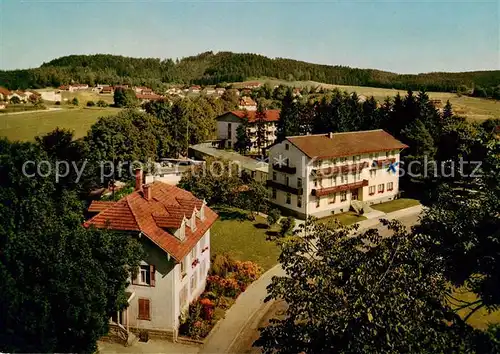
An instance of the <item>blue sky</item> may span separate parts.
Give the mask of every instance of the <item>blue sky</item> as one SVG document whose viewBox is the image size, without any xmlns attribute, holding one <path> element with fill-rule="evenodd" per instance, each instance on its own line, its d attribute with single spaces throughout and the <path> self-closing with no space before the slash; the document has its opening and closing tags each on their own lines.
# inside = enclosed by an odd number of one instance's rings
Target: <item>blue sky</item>
<svg viewBox="0 0 500 354">
<path fill-rule="evenodd" d="M 272 57 L 285 57 L 318 63 L 344 65 L 355 67 L 374 68 L 403 73 L 413 73 L 435 71 L 466 71 L 484 69 L 500 69 L 500 14 L 498 1 L 437 2 L 429 1 L 302 1 L 158 1 L 30 0 L 0 0 L 0 69 L 35 67 L 54 58 L 71 54 L 107 53 L 138 57 L 180 58 L 209 50 L 259 53 Z"/>
</svg>

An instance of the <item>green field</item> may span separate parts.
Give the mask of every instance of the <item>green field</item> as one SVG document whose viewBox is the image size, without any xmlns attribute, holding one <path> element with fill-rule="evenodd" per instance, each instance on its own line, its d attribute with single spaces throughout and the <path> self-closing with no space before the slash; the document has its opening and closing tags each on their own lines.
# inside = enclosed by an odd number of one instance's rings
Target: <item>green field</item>
<svg viewBox="0 0 500 354">
<path fill-rule="evenodd" d="M 453 106 L 455 113 L 466 117 L 472 120 L 484 120 L 490 118 L 496 118 L 500 117 L 500 101 L 496 100 L 477 98 L 465 96 L 460 97 L 453 93 L 439 92 L 428 92 L 431 99 L 441 100 L 443 107 L 448 99 Z M 363 95 L 368 97 L 372 96 L 379 101 L 383 101 L 387 97 L 394 97 L 398 92 L 402 95 L 406 95 L 406 91 L 401 90 L 356 86 L 349 86 L 325 84 L 313 81 L 289 81 L 270 79 L 259 79 L 251 81 L 258 81 L 262 83 L 268 83 L 272 86 L 281 84 L 294 87 L 317 87 L 319 86 L 330 89 L 337 88 L 349 92 L 355 92 L 359 95 Z"/>
<path fill-rule="evenodd" d="M 75 96 L 79 101 L 80 105 L 85 106 L 88 101 L 92 101 L 96 102 L 102 100 L 109 104 L 113 104 L 113 95 L 109 94 L 102 95 L 96 92 L 89 90 L 85 90 L 81 91 L 77 91 L 73 92 L 65 91 L 61 91 L 63 101 L 63 105 L 65 100 L 71 101 Z M 35 90 L 39 92 L 46 91 L 53 91 L 58 89 L 50 88 L 41 89 Z"/>
<path fill-rule="evenodd" d="M 98 117 L 110 115 L 118 113 L 121 109 L 113 108 L 64 108 L 57 111 L 38 111 L 26 113 L 14 114 L 4 114 L 0 115 L 0 137 L 6 137 L 12 140 L 32 141 L 36 135 L 48 133 L 58 127 L 69 129 L 74 131 L 76 138 L 84 136 L 91 126 L 96 122 Z"/>
</svg>

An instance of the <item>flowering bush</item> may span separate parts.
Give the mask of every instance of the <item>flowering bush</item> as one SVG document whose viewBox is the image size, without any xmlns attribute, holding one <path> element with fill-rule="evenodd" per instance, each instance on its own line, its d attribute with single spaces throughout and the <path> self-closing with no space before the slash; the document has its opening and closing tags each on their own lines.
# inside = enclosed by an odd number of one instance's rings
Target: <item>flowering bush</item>
<svg viewBox="0 0 500 354">
<path fill-rule="evenodd" d="M 219 296 L 237 297 L 241 291 L 238 283 L 236 279 L 232 278 L 223 278 L 217 275 L 207 276 L 207 290 L 214 293 Z"/>
<path fill-rule="evenodd" d="M 205 298 L 200 300 L 200 303 L 202 307 L 201 314 L 203 319 L 207 321 L 211 321 L 213 317 L 214 308 L 215 306 L 213 302 L 209 299 Z"/>
<path fill-rule="evenodd" d="M 258 279 L 262 272 L 262 268 L 257 265 L 257 264 L 250 261 L 243 262 L 237 261 L 234 268 L 233 277 L 242 285 L 246 288 L 249 284 Z"/>
</svg>

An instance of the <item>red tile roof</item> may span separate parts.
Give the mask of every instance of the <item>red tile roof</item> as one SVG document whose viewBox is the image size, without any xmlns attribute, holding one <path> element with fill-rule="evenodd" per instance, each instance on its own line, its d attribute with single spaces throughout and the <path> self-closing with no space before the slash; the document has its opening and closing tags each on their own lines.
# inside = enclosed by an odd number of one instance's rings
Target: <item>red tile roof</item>
<svg viewBox="0 0 500 354">
<path fill-rule="evenodd" d="M 234 115 L 241 119 L 247 114 L 248 116 L 249 122 L 251 123 L 256 121 L 256 111 L 234 110 L 236 111 L 233 111 L 227 112 Z M 265 111 L 266 115 L 265 121 L 268 122 L 277 122 L 279 119 L 280 111 L 279 109 L 276 109 L 272 110 L 267 110 Z"/>
<path fill-rule="evenodd" d="M 92 201 L 88 209 L 89 212 L 100 212 L 105 210 L 114 205 L 117 202 L 111 201 Z"/>
<path fill-rule="evenodd" d="M 247 96 L 240 98 L 239 103 L 240 106 L 256 106 L 257 104 L 253 99 Z"/>
<path fill-rule="evenodd" d="M 327 134 L 309 135 L 301 136 L 287 137 L 287 140 L 295 146 L 310 158 L 328 158 L 349 156 L 366 153 L 395 150 L 407 148 L 408 146 L 402 143 L 391 135 L 383 130 L 372 130 L 370 131 L 347 132 L 341 133 L 335 133 L 331 135 Z"/>
<path fill-rule="evenodd" d="M 0 86 L 0 94 L 4 95 L 5 96 L 9 95 L 12 93 L 7 89 L 5 88 Z"/>
<path fill-rule="evenodd" d="M 159 182 L 150 183 L 152 199 L 146 200 L 142 191 L 136 191 L 118 201 L 84 223 L 85 227 L 94 226 L 100 228 L 109 228 L 113 230 L 132 231 L 142 232 L 145 236 L 177 261 L 181 261 L 197 243 L 218 217 L 216 213 L 204 205 L 204 221 L 196 215 L 196 228 L 194 232 L 189 226 L 185 225 L 185 237 L 182 241 L 169 232 L 166 228 L 178 228 L 181 224 L 184 217 L 191 219 L 194 209 L 199 210 L 204 203 L 189 192 L 174 186 Z"/>
<path fill-rule="evenodd" d="M 136 93 L 136 98 L 140 99 L 153 100 L 159 100 L 164 98 L 165 97 L 155 94 L 142 94 Z"/>
</svg>

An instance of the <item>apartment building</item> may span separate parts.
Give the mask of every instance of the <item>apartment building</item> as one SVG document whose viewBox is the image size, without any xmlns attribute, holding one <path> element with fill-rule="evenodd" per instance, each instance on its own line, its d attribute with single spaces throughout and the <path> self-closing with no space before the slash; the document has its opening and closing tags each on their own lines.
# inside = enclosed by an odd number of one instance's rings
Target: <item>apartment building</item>
<svg viewBox="0 0 500 354">
<path fill-rule="evenodd" d="M 337 133 L 288 137 L 283 141 L 269 148 L 269 174 L 267 184 L 270 194 L 270 201 L 277 206 L 300 218 L 311 216 L 321 217 L 348 211 L 354 203 L 358 209 L 374 204 L 388 201 L 397 197 L 399 189 L 399 172 L 398 168 L 400 151 L 408 147 L 383 130 Z"/>
<path fill-rule="evenodd" d="M 258 151 L 257 140 L 256 117 L 256 111 L 237 110 L 228 112 L 216 118 L 217 122 L 217 139 L 222 140 L 224 148 L 233 148 L 237 140 L 237 130 L 239 125 L 241 125 L 242 119 L 247 115 L 249 124 L 248 133 L 252 144 L 250 150 L 253 151 Z M 274 143 L 276 139 L 276 135 L 277 123 L 279 119 L 280 110 L 265 110 L 265 123 L 266 127 L 265 138 L 265 144 L 261 148 L 266 148 Z"/>
</svg>

